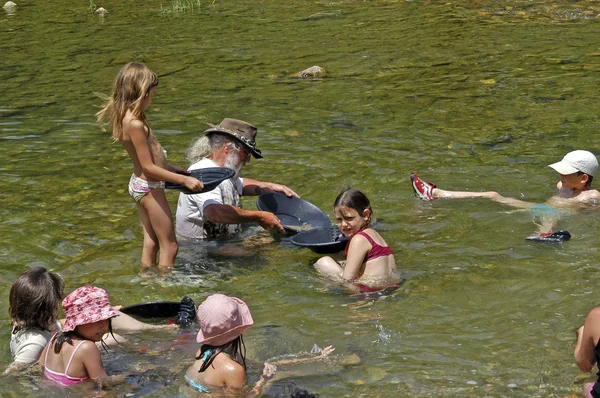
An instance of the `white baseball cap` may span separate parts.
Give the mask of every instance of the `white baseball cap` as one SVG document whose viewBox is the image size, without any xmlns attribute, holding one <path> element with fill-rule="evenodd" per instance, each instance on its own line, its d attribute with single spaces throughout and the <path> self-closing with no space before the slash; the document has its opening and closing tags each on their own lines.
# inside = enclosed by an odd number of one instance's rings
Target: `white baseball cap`
<svg viewBox="0 0 600 398">
<path fill-rule="evenodd" d="M 548 165 L 562 175 L 567 175 L 582 172 L 591 176 L 594 177 L 598 170 L 598 161 L 595 155 L 588 151 L 582 150 L 576 150 L 566 154 L 561 161 Z"/>
</svg>

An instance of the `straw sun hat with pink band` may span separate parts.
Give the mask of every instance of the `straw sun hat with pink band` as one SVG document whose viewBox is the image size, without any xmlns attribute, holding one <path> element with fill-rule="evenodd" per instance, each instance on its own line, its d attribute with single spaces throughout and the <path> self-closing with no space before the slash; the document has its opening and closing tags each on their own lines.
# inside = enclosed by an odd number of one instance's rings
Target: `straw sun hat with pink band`
<svg viewBox="0 0 600 398">
<path fill-rule="evenodd" d="M 85 286 L 77 289 L 63 299 L 62 304 L 66 316 L 66 320 L 62 328 L 65 332 L 74 330 L 78 326 L 92 323 L 111 318 L 119 315 L 112 307 L 110 303 L 108 293 L 104 289 L 92 286 Z"/>
<path fill-rule="evenodd" d="M 200 324 L 200 329 L 197 335 L 197 342 L 204 344 L 215 346 L 220 346 L 232 341 L 241 335 L 254 323 L 248 307 L 245 302 L 237 298 L 228 296 L 221 294 L 215 294 L 208 297 L 198 308 L 197 313 Z"/>
</svg>

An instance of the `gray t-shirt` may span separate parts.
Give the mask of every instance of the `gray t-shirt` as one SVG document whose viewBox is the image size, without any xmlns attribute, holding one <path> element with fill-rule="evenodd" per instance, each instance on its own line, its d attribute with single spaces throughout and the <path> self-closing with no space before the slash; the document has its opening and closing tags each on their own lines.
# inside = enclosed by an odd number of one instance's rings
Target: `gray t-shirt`
<svg viewBox="0 0 600 398">
<path fill-rule="evenodd" d="M 11 333 L 10 346 L 11 353 L 15 362 L 30 364 L 37 362 L 44 348 L 47 344 L 54 332 L 62 330 L 61 329 L 60 323 L 57 322 L 54 331 L 29 328 L 25 328 L 17 330 L 13 329 Z"/>
<path fill-rule="evenodd" d="M 229 224 L 215 223 L 204 219 L 203 216 L 204 209 L 208 206 L 214 204 L 221 204 L 230 205 L 241 208 L 242 204 L 240 199 L 243 189 L 243 182 L 242 178 L 234 178 L 225 180 L 214 189 L 208 192 L 196 194 L 188 194 L 180 193 L 176 213 L 176 234 L 191 238 L 212 238 L 226 235 L 241 231 L 241 225 L 237 224 Z M 210 159 L 205 158 L 190 166 L 188 170 L 193 170 L 211 167 L 220 167 Z"/>
</svg>

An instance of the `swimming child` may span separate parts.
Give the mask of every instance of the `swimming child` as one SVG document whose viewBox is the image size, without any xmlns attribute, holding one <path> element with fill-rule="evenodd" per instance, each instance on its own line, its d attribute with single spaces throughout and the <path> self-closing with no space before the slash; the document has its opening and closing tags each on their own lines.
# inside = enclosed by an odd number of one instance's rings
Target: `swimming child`
<svg viewBox="0 0 600 398">
<path fill-rule="evenodd" d="M 62 325 L 58 318 L 58 307 L 64 296 L 64 283 L 61 277 L 56 273 L 48 272 L 46 268 L 36 267 L 26 271 L 19 276 L 11 287 L 9 297 L 9 315 L 11 319 L 12 327 L 10 343 L 10 349 L 13 356 L 13 361 L 4 372 L 6 374 L 20 371 L 37 362 L 43 350 L 54 333 L 61 331 Z M 120 312 L 116 307 L 112 308 L 120 315 L 112 323 L 113 329 L 125 332 L 135 332 L 145 330 L 176 330 L 178 325 L 188 326 L 195 317 L 195 305 L 190 298 L 184 297 L 181 302 L 180 313 L 175 325 L 159 325 L 143 323 L 126 314 Z M 117 343 L 116 339 L 120 342 L 127 340 L 116 334 L 110 335 L 106 334 L 102 341 L 109 345 Z"/>
<path fill-rule="evenodd" d="M 186 370 L 185 379 L 192 388 L 203 393 L 216 390 L 232 393 L 241 390 L 246 383 L 246 368 L 245 347 L 242 335 L 253 323 L 253 319 L 245 302 L 237 298 L 219 294 L 212 294 L 198 308 L 197 314 L 201 325 L 196 340 L 202 345 L 195 355 L 195 362 Z M 265 385 L 274 375 L 277 369 L 274 363 L 265 362 L 262 375 L 254 387 L 245 394 L 246 397 L 254 397 L 260 394 Z M 320 356 L 308 358 L 296 358 L 275 362 L 284 365 L 313 361 L 326 358 L 328 354 L 335 350 L 330 346 L 323 349 Z"/>
<path fill-rule="evenodd" d="M 52 334 L 61 328 L 58 318 L 58 304 L 63 297 L 64 282 L 59 275 L 49 272 L 44 268 L 38 267 L 29 270 L 20 275 L 11 287 L 9 297 L 9 315 L 11 319 L 12 327 L 10 342 L 10 349 L 13 356 L 13 363 L 5 370 L 5 374 L 21 370 L 36 362 L 39 358 L 42 351 L 49 341 Z"/>
<path fill-rule="evenodd" d="M 150 104 L 159 82 L 157 75 L 144 64 L 132 62 L 125 65 L 116 77 L 112 94 L 101 111 L 97 114 L 99 123 L 108 117 L 112 126 L 113 139 L 120 142 L 126 150 L 134 164 L 134 170 L 129 183 L 129 193 L 136 202 L 143 231 L 144 239 L 141 262 L 143 266 L 154 265 L 160 248 L 158 264 L 162 269 L 172 267 L 178 250 L 178 246 L 174 230 L 172 215 L 164 191 L 165 181 L 181 184 L 193 192 L 199 192 L 203 187 L 202 182 L 190 176 L 188 171 L 178 166 L 167 164 L 166 154 L 153 133 L 146 119 L 144 111 Z"/>
<path fill-rule="evenodd" d="M 42 352 L 39 362 L 43 369 L 46 378 L 62 386 L 70 386 L 84 382 L 90 379 L 105 385 L 119 382 L 124 380 L 123 376 L 108 376 L 103 366 L 99 349 L 95 342 L 101 342 L 104 335 L 108 332 L 112 334 L 111 318 L 119 315 L 112 307 L 107 293 L 104 289 L 92 286 L 85 286 L 77 289 L 63 299 L 62 305 L 66 315 L 66 319 L 61 331 L 54 334 Z"/>
<path fill-rule="evenodd" d="M 197 314 L 200 322 L 200 327 L 196 341 L 202 344 L 195 357 L 195 362 L 188 368 L 185 377 L 190 386 L 200 392 L 208 392 L 212 389 L 231 391 L 239 390 L 246 384 L 246 371 L 245 348 L 242 335 L 254 322 L 246 303 L 239 299 L 221 294 L 215 294 L 208 297 L 198 308 Z M 258 395 L 268 380 L 274 375 L 276 368 L 266 362 L 262 376 L 251 391 Z"/>
<path fill-rule="evenodd" d="M 503 196 L 494 191 L 480 192 L 451 191 L 439 189 L 436 185 L 422 180 L 414 173 L 409 176 L 415 193 L 420 199 L 428 201 L 438 199 L 486 198 L 513 207 L 523 209 L 530 209 L 544 216 L 538 232 L 539 236 L 550 236 L 558 218 L 558 212 L 555 208 L 575 208 L 587 205 L 600 203 L 600 192 L 591 187 L 592 181 L 598 170 L 598 162 L 596 156 L 589 151 L 577 150 L 566 154 L 561 161 L 548 165 L 560 174 L 560 180 L 557 184 L 558 193 L 544 204 L 533 203 Z"/>
<path fill-rule="evenodd" d="M 596 307 L 589 312 L 586 318 L 584 325 L 579 328 L 577 332 L 577 340 L 574 352 L 574 357 L 577 364 L 580 369 L 585 372 L 590 372 L 595 364 L 599 363 L 600 357 L 600 307 Z M 586 398 L 600 398 L 600 372 L 598 373 L 599 379 L 595 382 L 585 386 L 585 394 Z"/>
<path fill-rule="evenodd" d="M 350 239 L 346 249 L 346 261 L 341 263 L 328 256 L 320 258 L 314 266 L 323 274 L 337 281 L 354 283 L 361 290 L 369 290 L 374 287 L 387 285 L 399 281 L 396 263 L 392 250 L 378 232 L 373 229 L 371 222 L 373 213 L 369 200 L 366 195 L 357 189 L 347 188 L 339 194 L 334 203 L 334 210 L 337 224 L 342 234 Z"/>
</svg>

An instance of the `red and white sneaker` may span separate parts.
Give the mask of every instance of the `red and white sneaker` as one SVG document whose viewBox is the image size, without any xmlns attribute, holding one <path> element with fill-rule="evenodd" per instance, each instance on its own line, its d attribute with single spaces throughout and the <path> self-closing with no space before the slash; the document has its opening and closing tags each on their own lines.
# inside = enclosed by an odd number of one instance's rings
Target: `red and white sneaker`
<svg viewBox="0 0 600 398">
<path fill-rule="evenodd" d="M 434 200 L 432 193 L 433 188 L 436 188 L 436 185 L 422 180 L 413 172 L 410 176 L 411 183 L 415 193 L 421 200 L 429 201 Z"/>
<path fill-rule="evenodd" d="M 541 242 L 563 242 L 567 241 L 571 239 L 571 234 L 566 230 L 559 230 L 559 231 L 530 236 L 526 238 L 527 240 Z"/>
</svg>

